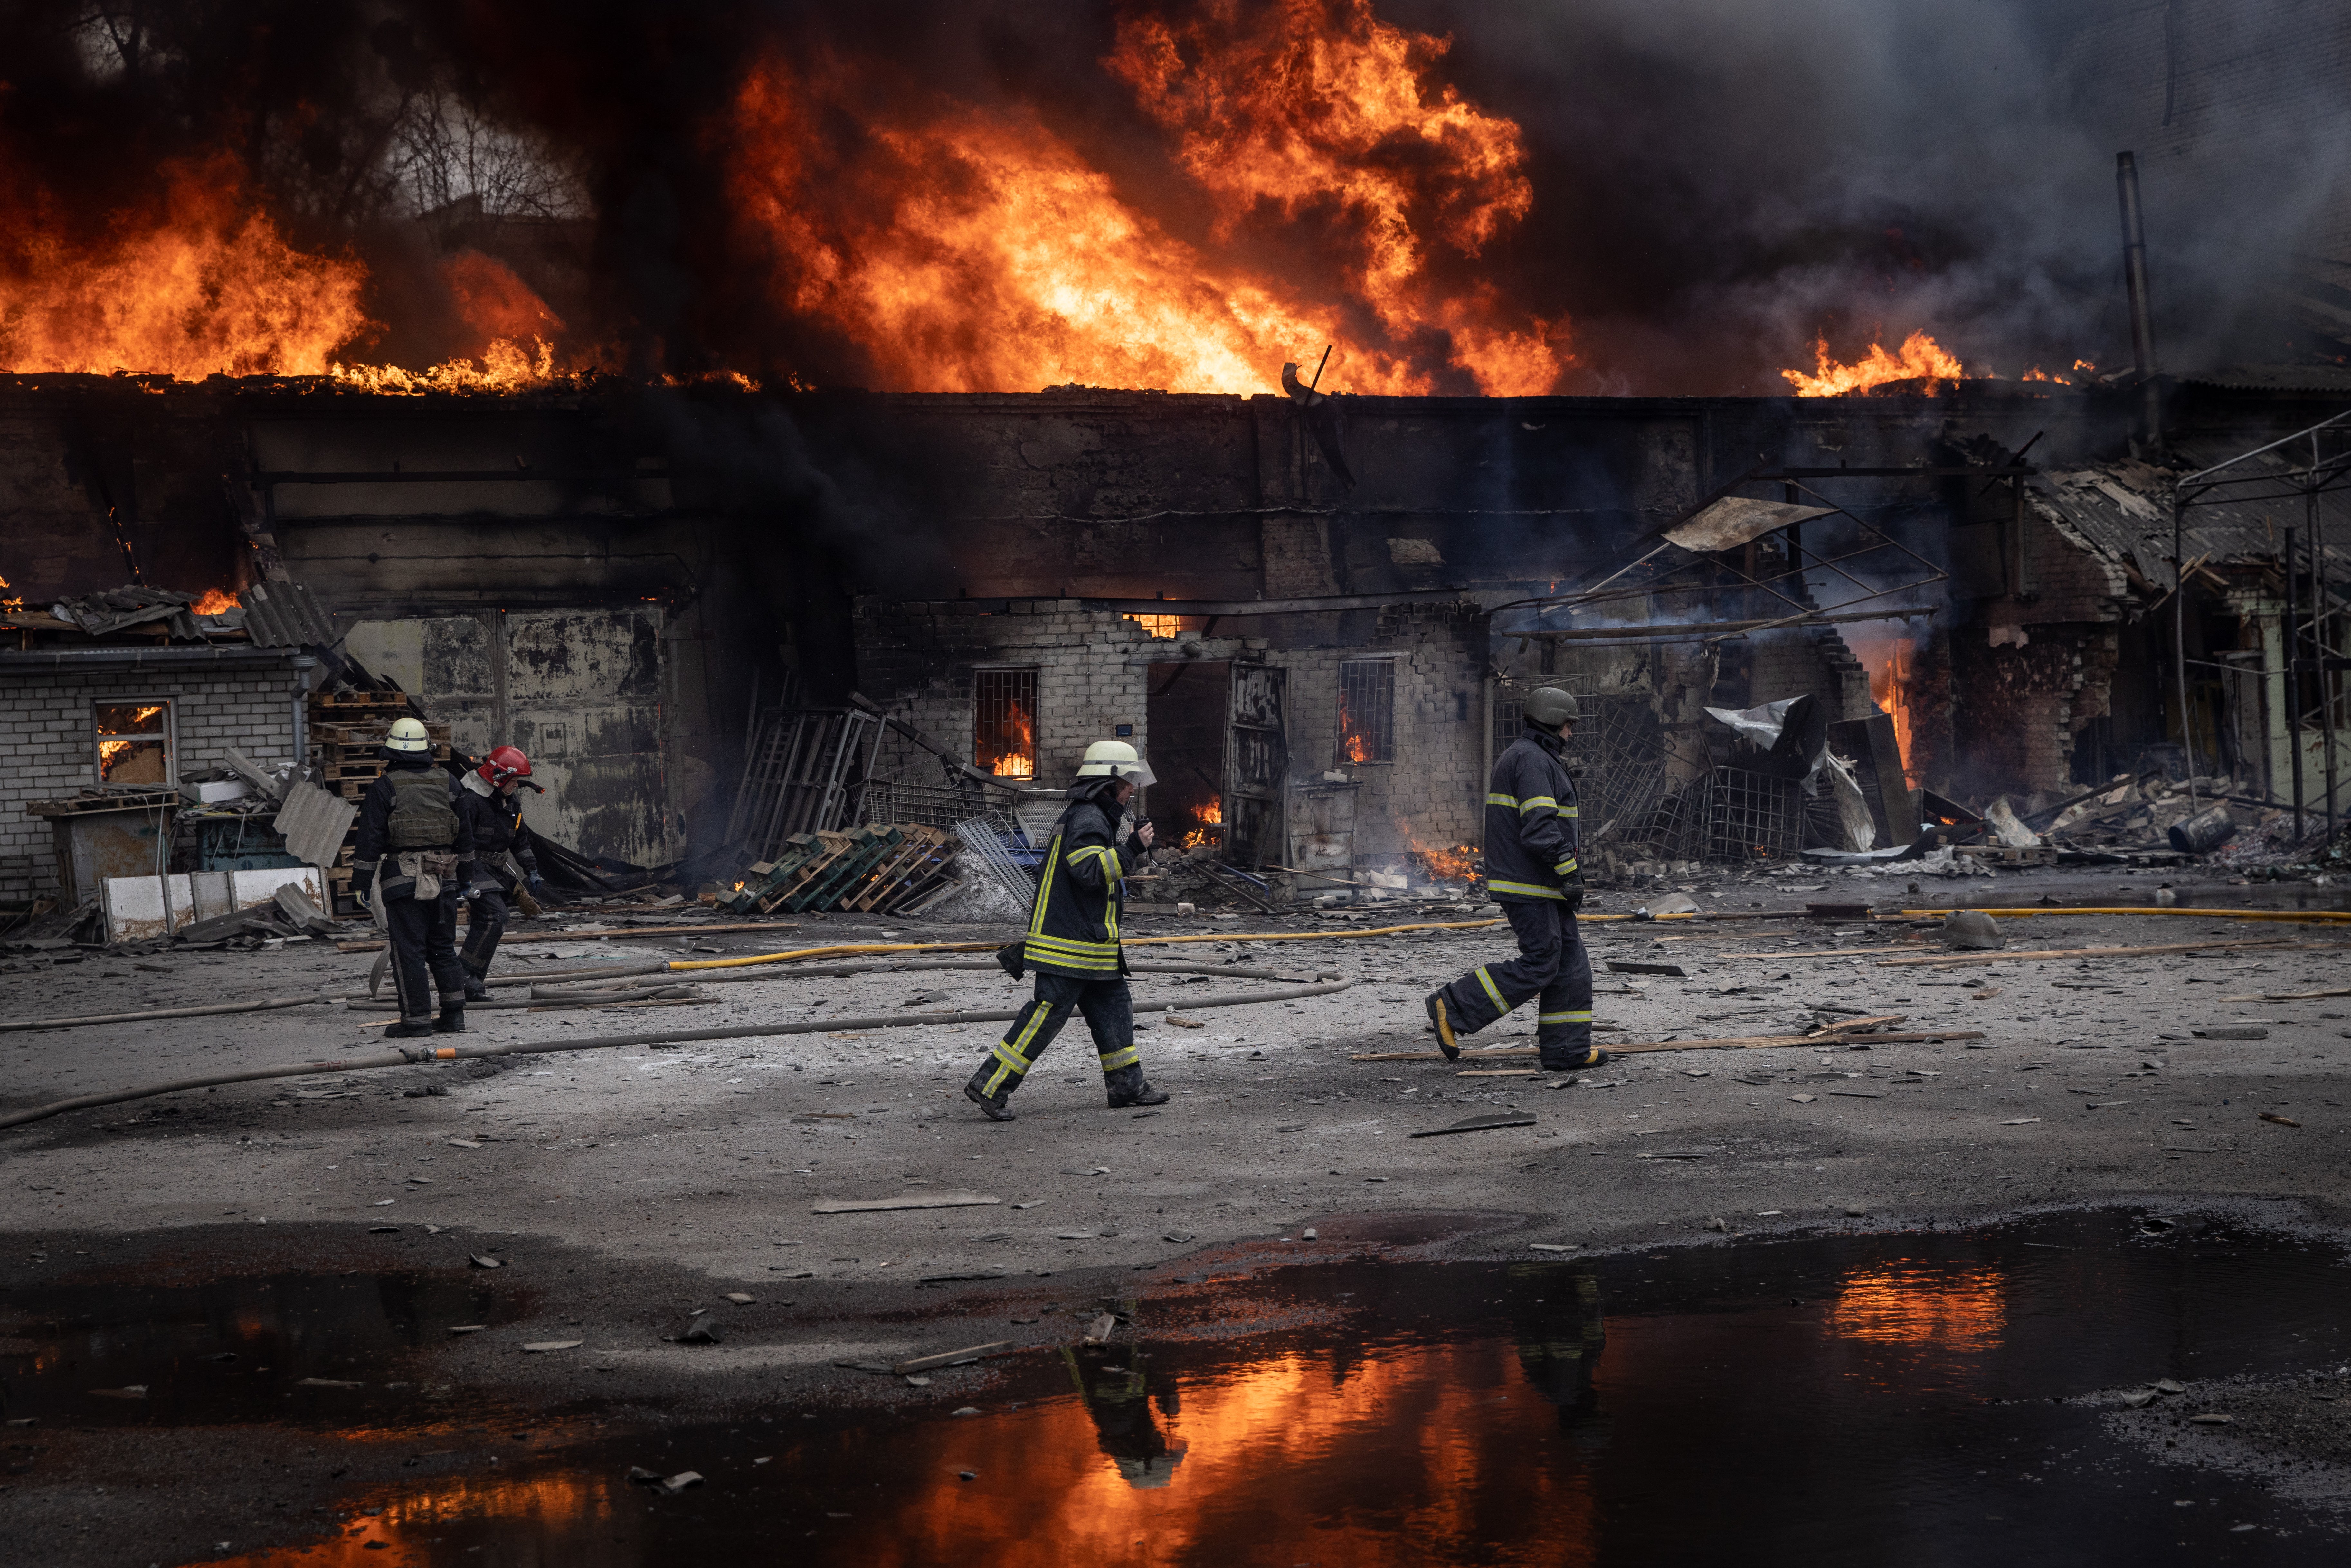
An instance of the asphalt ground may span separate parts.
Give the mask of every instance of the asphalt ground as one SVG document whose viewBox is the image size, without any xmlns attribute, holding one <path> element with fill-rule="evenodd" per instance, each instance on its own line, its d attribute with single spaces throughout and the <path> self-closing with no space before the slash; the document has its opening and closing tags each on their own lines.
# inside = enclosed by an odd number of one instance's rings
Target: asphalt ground
<svg viewBox="0 0 2351 1568">
<path fill-rule="evenodd" d="M 2060 1206 L 2283 1201 L 2320 1233 L 2338 1233 L 2351 1176 L 2351 996 L 2269 998 L 2351 987 L 2350 929 L 2210 917 L 2069 915 L 2009 922 L 2009 949 L 2233 943 L 2201 953 L 1913 965 L 1947 950 L 1919 925 L 1803 920 L 1588 925 L 1604 1041 L 1795 1034 L 1824 1017 L 1902 1015 L 1901 1030 L 1980 1040 L 1646 1052 L 1578 1077 L 1468 1077 L 1443 1061 L 1353 1061 L 1356 1054 L 1426 1051 L 1421 997 L 1472 964 L 1510 952 L 1506 927 L 1308 942 L 1249 941 L 1249 931 L 1340 931 L 1392 917 L 1216 920 L 1137 913 L 1126 934 L 1216 936 L 1147 956 L 1350 977 L 1341 994 L 1182 1017 L 1185 998 L 1253 983 L 1137 977 L 1145 1070 L 1174 1099 L 1152 1114 L 1108 1111 L 1081 1024 L 1072 1022 L 1016 1098 L 1017 1123 L 987 1123 L 959 1092 L 1000 1025 L 838 1031 L 277 1080 L 83 1111 L 3 1133 L 14 1342 L 47 1300 L 276 1277 L 405 1272 L 465 1282 L 487 1302 L 479 1333 L 429 1323 L 350 1377 L 537 1424 L 967 1397 L 987 1369 L 966 1367 L 923 1388 L 838 1367 L 993 1342 L 1067 1341 L 1075 1306 L 1205 1268 L 1367 1256 L 1526 1257 L 1532 1244 L 1589 1252 L 1813 1229 L 1948 1228 Z M 404 1458 L 359 1437 L 267 1425 L 80 1427 L 47 1415 L 11 1437 L 34 1453 L 1 1492 L 49 1562 L 152 1561 L 232 1536 L 241 1548 L 302 1537 L 335 1488 Z M 373 1049 L 382 1014 L 321 1007 L 0 1036 L 10 1110 L 102 1089 Z M 1028 992 L 998 973 L 967 969 L 713 986 L 694 1004 L 474 1014 L 472 1038 L 505 1041 L 1019 1004 Z M 183 1006 L 308 990 L 361 992 L 372 956 L 295 942 L 277 949 L 16 966 L 5 980 L 9 1018 Z M 1913 895 L 1898 878 L 1731 879 L 1698 887 L 1705 907 L 1751 915 L 1842 899 L 1892 905 L 2150 904 L 2156 875 L 2035 872 L 1933 882 Z M 555 974 L 604 961 L 768 950 L 774 939 L 740 936 L 578 943 L 516 934 L 499 971 Z M 2339 907 L 2342 889 L 2173 878 L 2181 904 Z M 974 939 L 974 929 L 815 918 L 792 942 Z M 956 1193 L 995 1203 L 818 1215 L 817 1202 Z M 1532 1115 L 1533 1125 L 1417 1139 L 1410 1135 L 1491 1112 Z M 221 1465 L 273 1476 L 269 1508 L 221 1479 Z M 1532 1023 L 1512 1016 L 1472 1043 L 1531 1046 Z M 677 1343 L 697 1309 L 722 1323 L 718 1344 Z M 1610 960 L 1679 966 L 1685 977 L 1614 974 Z"/>
</svg>

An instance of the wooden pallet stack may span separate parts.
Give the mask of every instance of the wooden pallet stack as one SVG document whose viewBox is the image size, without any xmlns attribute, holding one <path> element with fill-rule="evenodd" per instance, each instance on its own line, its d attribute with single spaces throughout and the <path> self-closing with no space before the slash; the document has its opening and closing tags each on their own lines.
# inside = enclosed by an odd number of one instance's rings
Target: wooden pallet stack
<svg viewBox="0 0 2351 1568">
<path fill-rule="evenodd" d="M 308 697 L 309 762 L 320 788 L 357 803 L 386 767 L 381 749 L 393 720 L 412 716 L 408 697 L 402 693 L 319 693 Z M 327 872 L 336 914 L 360 913 L 351 885 L 356 828 L 354 824 Z M 427 722 L 426 730 L 435 761 L 446 761 L 451 756 L 450 726 Z"/>
<path fill-rule="evenodd" d="M 912 915 L 956 886 L 949 871 L 961 845 L 950 831 L 921 824 L 896 824 L 791 835 L 775 859 L 748 867 L 739 886 L 718 898 L 718 908 L 733 915 L 836 911 Z"/>
</svg>

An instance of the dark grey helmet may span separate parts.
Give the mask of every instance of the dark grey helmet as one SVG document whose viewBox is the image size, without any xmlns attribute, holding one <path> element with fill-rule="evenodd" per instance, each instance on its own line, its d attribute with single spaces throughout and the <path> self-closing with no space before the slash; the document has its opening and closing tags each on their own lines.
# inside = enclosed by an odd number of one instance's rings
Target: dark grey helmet
<svg viewBox="0 0 2351 1568">
<path fill-rule="evenodd" d="M 1580 706 L 1574 695 L 1560 688 L 1545 686 L 1531 692 L 1521 705 L 1522 719 L 1548 730 L 1556 730 L 1562 724 L 1580 719 Z"/>
</svg>

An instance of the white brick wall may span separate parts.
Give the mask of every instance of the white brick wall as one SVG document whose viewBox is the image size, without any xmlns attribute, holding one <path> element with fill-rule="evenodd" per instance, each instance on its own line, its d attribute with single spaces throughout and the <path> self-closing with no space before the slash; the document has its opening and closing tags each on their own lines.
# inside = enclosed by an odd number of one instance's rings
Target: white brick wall
<svg viewBox="0 0 2351 1568">
<path fill-rule="evenodd" d="M 1286 713 L 1291 779 L 1306 783 L 1338 765 L 1338 666 L 1343 659 L 1395 654 L 1395 762 L 1347 767 L 1358 781 L 1356 853 L 1374 862 L 1418 841 L 1430 848 L 1477 841 L 1483 815 L 1483 624 L 1468 636 L 1448 610 L 1385 612 L 1370 639 L 1348 645 L 1271 646 L 1263 639 L 1194 635 L 1154 641 L 1131 619 L 1072 601 L 1012 601 L 1004 613 L 973 614 L 948 604 L 865 600 L 857 608 L 861 688 L 876 701 L 894 701 L 909 721 L 967 758 L 974 745 L 972 671 L 992 665 L 1038 669 L 1040 782 L 1067 781 L 1089 744 L 1131 724 L 1135 743 L 1148 753 L 1147 683 L 1150 662 L 1184 658 L 1183 645 L 1196 645 L 1202 660 L 1253 659 L 1288 671 Z M 893 733 L 885 737 L 876 767 L 885 775 L 925 783 L 939 778 L 936 761 Z"/>
<path fill-rule="evenodd" d="M 295 757 L 297 702 L 306 691 L 305 673 L 295 669 L 291 651 L 282 663 L 187 670 L 0 670 L 0 754 L 8 759 L 0 775 L 0 903 L 58 892 L 51 824 L 24 809 L 27 801 L 68 796 L 97 783 L 92 750 L 91 704 L 166 696 L 175 705 L 176 768 L 180 774 L 217 766 L 230 745 L 265 766 Z"/>
</svg>

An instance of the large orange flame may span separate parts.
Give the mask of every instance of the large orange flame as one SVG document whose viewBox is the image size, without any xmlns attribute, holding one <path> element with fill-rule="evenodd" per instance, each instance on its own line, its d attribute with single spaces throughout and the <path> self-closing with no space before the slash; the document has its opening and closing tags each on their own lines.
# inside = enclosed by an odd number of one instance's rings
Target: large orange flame
<svg viewBox="0 0 2351 1568">
<path fill-rule="evenodd" d="M 25 372 L 141 373 L 194 382 L 214 374 L 329 377 L 374 392 L 512 391 L 547 383 L 562 373 L 546 340 L 563 325 L 508 267 L 477 252 L 463 251 L 440 265 L 458 316 L 486 349 L 478 361 L 461 358 L 423 371 L 346 361 L 380 333 L 362 303 L 370 272 L 353 255 L 304 248 L 287 236 L 264 209 L 234 158 L 224 156 L 164 164 L 160 194 L 150 208 L 112 212 L 102 237 L 68 240 L 57 201 L 47 193 L 0 192 L 0 370 Z"/>
<path fill-rule="evenodd" d="M 1270 10 L 1216 0 L 1180 31 L 1149 17 L 1124 22 L 1106 68 L 1135 92 L 1144 112 L 1176 135 L 1176 165 L 1207 193 L 1216 215 L 1206 246 L 1170 232 L 1035 115 L 942 101 L 895 109 L 846 68 L 803 76 L 774 59 L 752 73 L 735 103 L 736 193 L 748 225 L 770 256 L 774 296 L 857 343 L 887 385 L 940 391 L 1022 391 L 1067 382 L 1193 392 L 1262 392 L 1285 359 L 1312 362 L 1324 345 L 1336 345 L 1323 389 L 1406 394 L 1432 390 L 1432 378 L 1395 344 L 1443 332 L 1451 361 L 1489 393 L 1547 392 L 1561 369 L 1546 322 L 1507 319 L 1488 295 L 1439 289 L 1426 266 L 1433 245 L 1470 256 L 1531 204 L 1518 129 L 1425 79 L 1447 42 L 1378 24 L 1365 0 L 1286 0 Z M 1339 294 L 1308 289 L 1237 258 L 1236 229 L 1261 207 L 1290 217 L 1311 206 L 1343 211 L 1354 238 Z M 828 133 L 828 121 L 845 113 L 862 122 L 855 141 Z M 1379 331 L 1349 329 L 1367 306 Z"/>
<path fill-rule="evenodd" d="M 360 301 L 367 270 L 350 257 L 308 253 L 290 243 L 252 201 L 234 160 L 166 165 L 162 196 L 153 211 L 113 214 L 112 234 L 92 244 L 68 245 L 47 196 L 12 202 L 15 231 L 0 246 L 0 369 L 107 373 L 120 370 L 195 380 L 214 374 L 321 375 L 340 349 L 371 331 Z"/>
<path fill-rule="evenodd" d="M 1913 749 L 1913 716 L 1907 689 L 1917 646 L 1912 640 L 1897 633 L 1861 634 L 1849 632 L 1845 642 L 1867 671 L 1873 700 L 1892 720 L 1907 781 L 1915 786 L 1918 781 Z"/>
<path fill-rule="evenodd" d="M 1834 396 L 1865 392 L 1879 385 L 1896 381 L 1919 381 L 1928 383 L 1924 390 L 1932 396 L 1935 382 L 1960 379 L 1965 375 L 1960 361 L 1947 352 L 1923 330 L 1915 331 L 1903 342 L 1897 354 L 1873 341 L 1867 355 L 1847 365 L 1833 360 L 1825 338 L 1817 340 L 1815 374 L 1790 369 L 1780 372 L 1803 397 Z"/>
<path fill-rule="evenodd" d="M 996 777 L 1030 779 L 1036 774 L 1036 752 L 1033 719 L 1026 708 L 1016 703 L 1009 705 L 1004 729 L 994 735 L 979 737 L 979 763 Z"/>
</svg>

